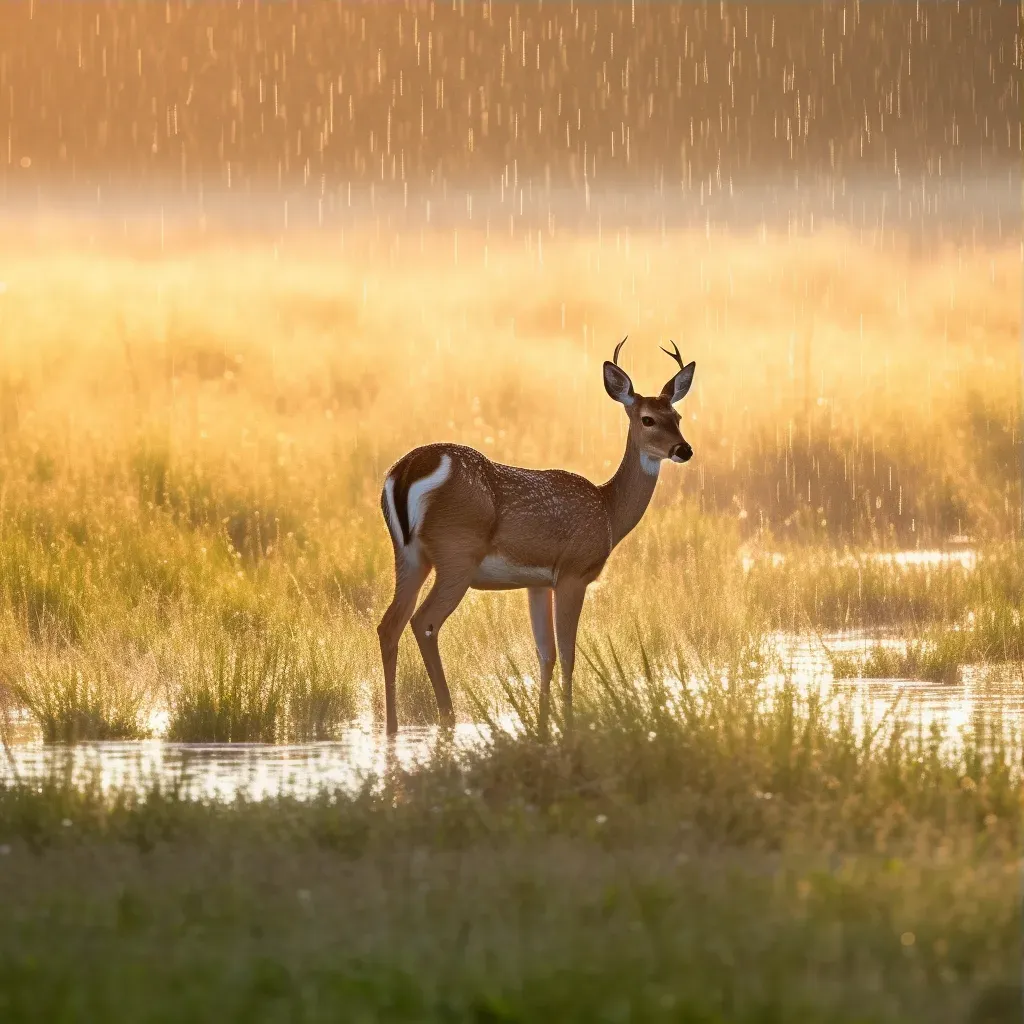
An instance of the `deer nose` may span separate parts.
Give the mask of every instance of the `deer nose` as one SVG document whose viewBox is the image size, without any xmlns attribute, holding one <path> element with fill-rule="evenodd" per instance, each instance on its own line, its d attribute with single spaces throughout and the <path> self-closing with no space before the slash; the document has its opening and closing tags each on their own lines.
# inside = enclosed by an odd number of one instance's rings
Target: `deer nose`
<svg viewBox="0 0 1024 1024">
<path fill-rule="evenodd" d="M 672 461 L 679 463 L 684 463 L 690 460 L 693 454 L 693 450 L 689 443 L 685 442 L 678 444 L 671 449 L 670 454 Z"/>
</svg>

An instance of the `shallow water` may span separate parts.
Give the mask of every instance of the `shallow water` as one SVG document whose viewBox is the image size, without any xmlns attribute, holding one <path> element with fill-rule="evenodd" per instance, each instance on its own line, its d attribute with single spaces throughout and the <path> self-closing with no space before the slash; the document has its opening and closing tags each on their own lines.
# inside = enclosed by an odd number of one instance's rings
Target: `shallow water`
<svg viewBox="0 0 1024 1024">
<path fill-rule="evenodd" d="M 820 641 L 816 638 L 779 636 L 776 645 L 781 655 L 783 671 L 767 680 L 769 686 L 790 679 L 803 692 L 814 692 L 840 700 L 846 697 L 852 699 L 857 723 L 880 720 L 893 706 L 912 723 L 928 730 L 934 724 L 941 727 L 949 742 L 955 743 L 962 729 L 969 728 L 979 714 L 1000 718 L 1011 727 L 1024 725 L 1024 686 L 1018 669 L 1004 665 L 962 666 L 959 683 L 954 684 L 902 679 L 853 679 L 834 680 L 824 643 L 833 654 L 853 654 L 862 656 L 876 644 L 900 648 L 906 641 L 897 637 L 881 638 L 874 632 L 858 631 L 823 636 Z"/>
<path fill-rule="evenodd" d="M 230 800 L 240 795 L 257 800 L 284 793 L 303 798 L 325 789 L 355 789 L 369 776 L 379 776 L 394 765 L 411 769 L 428 758 L 437 741 L 436 727 L 405 727 L 396 740 L 388 743 L 382 731 L 368 726 L 352 726 L 336 741 L 298 745 L 174 743 L 158 739 L 132 742 L 95 742 L 73 745 L 46 746 L 36 741 L 11 745 L 6 758 L 0 753 L 0 780 L 35 783 L 50 777 L 68 777 L 80 787 L 95 783 L 105 790 L 143 791 L 155 781 L 199 799 Z M 479 740 L 481 733 L 477 725 L 457 725 L 453 742 L 464 747 Z"/>
<path fill-rule="evenodd" d="M 45 746 L 36 739 L 15 743 L 0 760 L 0 781 L 38 782 L 49 777 L 66 775 L 79 786 L 94 782 L 105 789 L 143 790 L 156 781 L 202 799 L 229 800 L 241 795 L 257 800 L 285 792 L 303 799 L 325 788 L 355 789 L 369 776 L 381 776 L 390 766 L 412 768 L 428 759 L 439 738 L 436 727 L 404 727 L 396 740 L 389 742 L 379 728 L 367 722 L 349 727 L 337 741 L 300 745 L 223 744 L 180 744 L 157 739 L 137 742 L 82 743 L 75 746 Z M 775 638 L 783 670 L 765 677 L 765 693 L 789 680 L 804 692 L 816 692 L 835 701 L 851 699 L 855 724 L 881 721 L 894 705 L 905 720 L 927 732 L 934 724 L 942 727 L 947 743 L 954 744 L 979 713 L 998 717 L 1019 733 L 1024 722 L 1024 682 L 1007 668 L 965 666 L 960 683 L 954 685 L 902 680 L 833 680 L 827 653 L 817 639 L 780 635 Z M 822 638 L 833 652 L 862 650 L 878 640 L 869 633 L 844 633 Z M 455 727 L 454 744 L 466 747 L 483 739 L 484 727 L 467 723 Z"/>
</svg>

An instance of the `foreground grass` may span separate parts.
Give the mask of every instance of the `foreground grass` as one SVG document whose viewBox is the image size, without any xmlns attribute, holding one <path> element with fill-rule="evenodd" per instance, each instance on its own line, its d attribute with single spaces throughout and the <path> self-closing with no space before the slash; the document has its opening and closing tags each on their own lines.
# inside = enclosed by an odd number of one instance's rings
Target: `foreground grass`
<svg viewBox="0 0 1024 1024">
<path fill-rule="evenodd" d="M 142 798 L 73 789 L 57 778 L 40 789 L 0 789 L 0 1013 L 5 1021 L 53 1020 L 684 1021 L 1010 1021 L 1020 1012 L 1020 745 L 996 723 L 978 720 L 953 749 L 896 718 L 856 732 L 845 715 L 785 690 L 767 703 L 743 680 L 686 694 L 665 692 L 655 672 L 624 689 L 607 669 L 613 658 L 592 652 L 598 677 L 610 685 L 589 690 L 572 735 L 542 740 L 528 721 L 473 751 L 454 752 L 442 735 L 427 767 L 410 774 L 396 770 L 356 792 L 326 792 L 305 804 L 285 797 L 263 803 L 200 804 L 158 787 Z"/>
<path fill-rule="evenodd" d="M 0 930 L 0 1002 L 5 1020 L 216 1021 L 226 1020 L 535 1021 L 663 1020 L 668 1021 L 1012 1021 L 1019 1010 L 1016 879 L 1011 862 L 956 854 L 914 861 L 848 856 L 838 867 L 813 857 L 779 860 L 763 854 L 697 846 L 683 837 L 627 843 L 497 831 L 488 841 L 449 848 L 430 837 L 351 855 L 322 844 L 270 838 L 277 829 L 269 821 L 245 822 L 246 812 L 235 810 L 221 828 L 238 828 L 246 842 L 203 839 L 163 842 L 147 853 L 115 843 L 89 843 L 36 855 L 17 849 L 5 858 L 1 883 L 6 919 Z"/>
</svg>

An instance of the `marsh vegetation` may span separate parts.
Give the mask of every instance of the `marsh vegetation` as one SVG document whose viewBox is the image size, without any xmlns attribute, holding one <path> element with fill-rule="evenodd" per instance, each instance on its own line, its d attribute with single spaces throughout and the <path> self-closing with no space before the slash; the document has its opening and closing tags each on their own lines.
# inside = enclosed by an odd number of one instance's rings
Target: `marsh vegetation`
<svg viewBox="0 0 1024 1024">
<path fill-rule="evenodd" d="M 800 687 L 780 655 L 779 635 L 806 639 L 829 653 L 826 681 L 874 677 L 932 679 L 957 692 L 966 666 L 1018 687 L 1024 646 L 1019 518 L 1019 251 L 978 245 L 911 254 L 888 236 L 837 230 L 806 237 L 613 234 L 508 242 L 486 233 L 322 236 L 263 247 L 229 238 L 123 239 L 6 233 L 0 255 L 0 626 L 6 739 L 26 717 L 47 744 L 163 735 L 176 741 L 285 743 L 333 739 L 355 718 L 383 723 L 376 625 L 391 595 L 391 549 L 377 503 L 386 467 L 414 444 L 442 438 L 473 445 L 498 461 L 609 476 L 623 449 L 623 417 L 601 388 L 600 363 L 628 330 L 627 368 L 638 385 L 665 377 L 657 343 L 673 338 L 700 369 L 685 410 L 694 463 L 665 470 L 647 517 L 614 555 L 583 611 L 575 734 L 538 732 L 532 643 L 522 594 L 469 594 L 440 639 L 460 720 L 491 722 L 486 743 L 454 749 L 441 735 L 426 765 L 304 800 L 200 804 L 160 779 L 143 795 L 78 786 L 65 777 L 0 789 L 0 1003 L 5 1019 L 336 1019 L 339 1006 L 376 1020 L 1001 1020 L 1019 996 L 1020 721 L 986 710 L 962 733 L 918 722 L 901 706 L 865 719 L 848 692 Z M 399 720 L 432 724 L 434 695 L 408 636 L 399 658 Z M 927 550 L 967 551 L 970 557 L 904 558 Z M 866 639 L 854 652 L 834 639 L 853 630 Z"/>
<path fill-rule="evenodd" d="M 168 711 L 172 735 L 184 739 L 325 737 L 356 712 L 378 713 L 376 623 L 388 598 L 392 560 L 377 503 L 383 474 L 397 455 L 426 440 L 447 437 L 519 466 L 560 465 L 603 480 L 622 454 L 623 416 L 601 389 L 599 368 L 620 328 L 636 338 L 626 364 L 638 382 L 665 376 L 656 342 L 674 336 L 702 371 L 686 406 L 686 431 L 700 457 L 689 467 L 664 473 L 651 511 L 615 556 L 584 614 L 583 635 L 630 646 L 639 631 L 651 653 L 684 652 L 687 666 L 725 664 L 762 650 L 769 631 L 897 630 L 910 644 L 900 656 L 880 653 L 838 671 L 953 679 L 962 663 L 1014 663 L 1021 651 L 1017 407 L 1018 253 L 996 248 L 917 254 L 850 232 L 804 238 L 629 236 L 550 240 L 539 253 L 463 231 L 456 254 L 450 238 L 354 235 L 271 250 L 214 239 L 194 248 L 184 241 L 156 260 L 147 243 L 94 239 L 90 256 L 76 249 L 82 238 L 7 237 L 0 259 L 0 421 L 3 429 L 0 609 L 7 697 L 31 709 L 50 739 L 143 733 L 153 707 Z M 533 655 L 521 595 L 472 595 L 445 631 L 452 677 L 477 686 L 504 678 L 510 659 L 529 673 Z M 403 721 L 425 721 L 432 715 L 414 650 L 403 650 Z M 934 548 L 967 536 L 977 560 L 918 564 L 874 557 L 879 552 Z M 696 258 L 680 272 L 675 253 L 693 247 Z M 472 714 L 461 685 L 458 710 Z"/>
</svg>

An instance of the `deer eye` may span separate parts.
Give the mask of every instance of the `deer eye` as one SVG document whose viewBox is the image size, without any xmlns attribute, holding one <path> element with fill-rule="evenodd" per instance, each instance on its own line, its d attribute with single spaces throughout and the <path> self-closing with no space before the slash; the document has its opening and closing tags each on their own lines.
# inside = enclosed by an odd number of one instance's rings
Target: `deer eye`
<svg viewBox="0 0 1024 1024">
<path fill-rule="evenodd" d="M 641 421 L 644 426 L 649 427 L 654 426 L 655 422 L 654 418 L 650 416 L 645 415 L 641 417 Z"/>
</svg>

